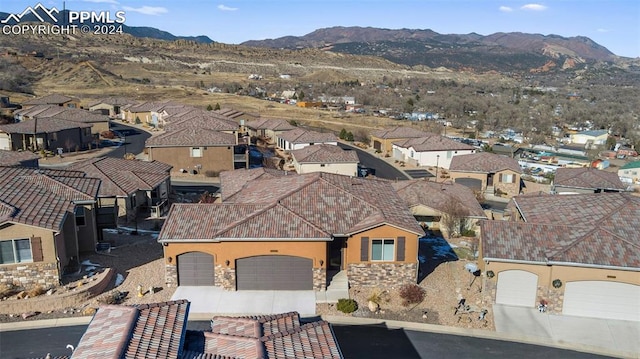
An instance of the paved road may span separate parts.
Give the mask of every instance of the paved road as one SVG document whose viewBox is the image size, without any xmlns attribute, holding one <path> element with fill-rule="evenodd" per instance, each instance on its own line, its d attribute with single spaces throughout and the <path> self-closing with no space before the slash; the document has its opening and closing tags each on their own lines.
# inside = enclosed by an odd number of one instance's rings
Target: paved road
<svg viewBox="0 0 640 359">
<path fill-rule="evenodd" d="M 339 142 L 337 145 L 344 149 L 357 151 L 358 157 L 361 164 L 366 167 L 375 169 L 376 171 L 375 175 L 378 177 L 393 180 L 404 180 L 408 179 L 404 173 L 385 161 L 359 148 L 342 143 Z"/>
<path fill-rule="evenodd" d="M 129 153 L 138 154 L 143 152 L 146 139 L 152 136 L 147 132 L 125 124 L 112 122 L 111 130 L 124 136 L 125 144 L 111 151 L 107 156 L 110 157 L 123 158 L 125 153 Z"/>
<path fill-rule="evenodd" d="M 606 358 L 608 357 L 566 350 L 526 344 L 461 336 L 396 329 L 390 329 L 383 325 L 368 325 L 362 326 L 334 325 L 334 331 L 345 358 L 454 358 L 458 359 L 473 358 L 501 358 L 536 359 L 543 358 L 586 359 Z M 71 326 L 30 330 L 2 332 L 0 336 L 0 357 L 4 359 L 43 357 L 48 353 L 53 356 L 70 355 L 70 350 L 66 348 L 67 344 L 77 345 L 87 326 Z M 208 321 L 189 322 L 188 329 L 197 330 L 205 330 L 211 328 Z"/>
</svg>

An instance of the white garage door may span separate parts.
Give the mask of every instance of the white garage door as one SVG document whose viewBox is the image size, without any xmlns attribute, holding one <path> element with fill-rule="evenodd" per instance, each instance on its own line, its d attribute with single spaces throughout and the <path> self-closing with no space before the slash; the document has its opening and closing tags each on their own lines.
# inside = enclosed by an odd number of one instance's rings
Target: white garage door
<svg viewBox="0 0 640 359">
<path fill-rule="evenodd" d="M 526 306 L 531 307 L 535 306 L 536 301 L 537 283 L 537 275 L 526 271 L 518 270 L 510 270 L 506 271 L 498 272 L 498 277 L 496 299 L 496 304 L 502 304 L 518 306 Z"/>
<path fill-rule="evenodd" d="M 579 316 L 594 317 L 612 319 L 640 321 L 640 286 L 636 285 L 615 282 L 597 281 L 577 281 L 566 283 L 563 306 L 563 314 Z"/>
<path fill-rule="evenodd" d="M 0 134 L 0 150 L 11 150 L 10 146 L 9 145 L 9 138 L 4 136 L 3 134 Z"/>
</svg>

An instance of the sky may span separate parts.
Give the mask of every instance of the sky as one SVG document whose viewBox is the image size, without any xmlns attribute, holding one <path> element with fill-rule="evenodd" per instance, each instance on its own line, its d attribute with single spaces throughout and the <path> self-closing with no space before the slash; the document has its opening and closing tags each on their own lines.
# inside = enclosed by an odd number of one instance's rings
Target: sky
<svg viewBox="0 0 640 359">
<path fill-rule="evenodd" d="M 320 28 L 336 26 L 365 26 L 393 29 L 429 29 L 444 34 L 464 34 L 474 32 L 485 36 L 497 32 L 517 32 L 560 35 L 565 37 L 586 36 L 620 56 L 640 57 L 640 0 L 549 0 L 545 1 L 493 0 L 270 0 L 66 0 L 66 9 L 94 11 L 110 11 L 125 10 L 127 26 L 150 26 L 181 36 L 205 35 L 218 42 L 236 44 L 249 40 L 258 40 L 292 35 L 301 36 Z M 1 0 L 0 11 L 12 13 L 21 11 L 28 6 L 34 6 L 39 0 Z M 47 7 L 63 8 L 63 0 L 40 0 Z"/>
</svg>

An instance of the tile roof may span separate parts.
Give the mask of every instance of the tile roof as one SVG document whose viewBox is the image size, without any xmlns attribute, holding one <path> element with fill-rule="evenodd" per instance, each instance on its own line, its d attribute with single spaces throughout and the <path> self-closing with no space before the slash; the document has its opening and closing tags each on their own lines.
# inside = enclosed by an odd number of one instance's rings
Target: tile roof
<svg viewBox="0 0 640 359">
<path fill-rule="evenodd" d="M 617 190 L 622 191 L 628 187 L 621 182 L 616 172 L 609 172 L 600 170 L 593 168 L 557 168 L 553 183 L 556 186 L 586 189 Z"/>
<path fill-rule="evenodd" d="M 162 112 L 164 108 L 171 107 L 185 107 L 186 105 L 170 101 L 160 101 L 158 102 L 144 102 L 132 105 L 127 107 L 126 110 L 132 113 L 149 112 Z"/>
<path fill-rule="evenodd" d="M 40 156 L 34 153 L 27 151 L 19 151 L 1 150 L 0 148 L 0 166 L 19 166 L 22 162 L 26 162 L 35 160 L 40 158 Z"/>
<path fill-rule="evenodd" d="M 522 173 L 521 167 L 516 159 L 515 159 L 486 152 L 481 152 L 477 153 L 455 156 L 452 159 L 449 168 L 450 171 L 459 172 L 469 172 L 492 173 L 508 169 L 518 173 Z"/>
<path fill-rule="evenodd" d="M 264 346 L 260 340 L 256 338 L 245 337 L 205 332 L 204 335 L 205 339 L 204 352 L 224 356 L 232 356 L 237 358 L 256 359 L 267 359 Z"/>
<path fill-rule="evenodd" d="M 217 316 L 212 319 L 211 324 L 211 329 L 213 333 L 224 334 L 254 338 L 259 338 L 266 335 L 272 335 L 278 333 L 290 331 L 300 327 L 300 315 L 296 312 L 289 312 L 279 314 L 237 317 L 233 317 Z"/>
<path fill-rule="evenodd" d="M 249 170 L 245 169 L 240 169 L 232 171 L 224 171 L 220 173 L 220 179 L 221 183 L 224 183 L 224 192 L 221 193 L 223 202 L 228 197 L 232 196 L 244 187 L 248 181 L 263 178 L 271 178 L 290 175 L 290 172 L 261 167 L 259 168 Z"/>
<path fill-rule="evenodd" d="M 291 151 L 290 152 L 296 162 L 301 163 L 358 163 L 359 159 L 356 151 L 349 150 L 345 150 L 336 145 L 326 144 L 318 144 Z"/>
<path fill-rule="evenodd" d="M 432 135 L 426 132 L 421 131 L 414 128 L 408 127 L 400 127 L 402 126 L 389 129 L 384 129 L 371 132 L 371 136 L 383 139 L 398 139 L 413 138 L 428 137 Z"/>
<path fill-rule="evenodd" d="M 86 178 L 83 172 L 37 169 L 32 169 L 17 167 L 0 167 L 0 201 L 5 209 L 1 220 L 31 225 L 56 231 L 60 231 L 61 226 L 66 215 L 73 212 L 75 208 L 74 201 L 94 200 L 97 196 L 101 180 L 94 178 Z M 7 212 L 7 208 L 12 208 L 11 213 Z"/>
<path fill-rule="evenodd" d="M 107 122 L 109 121 L 109 117 L 105 115 L 97 114 L 86 110 L 74 108 L 63 107 L 55 105 L 38 105 L 31 108 L 16 111 L 15 114 L 21 115 L 24 117 L 42 119 L 52 119 L 86 123 Z"/>
<path fill-rule="evenodd" d="M 282 332 L 261 338 L 265 345 L 268 358 L 343 358 L 329 323 L 325 321 L 318 321 L 303 325 L 294 331 Z"/>
<path fill-rule="evenodd" d="M 484 211 L 478 201 L 472 190 L 465 186 L 450 181 L 437 183 L 421 179 L 413 180 L 392 182 L 392 185 L 396 190 L 402 199 L 406 202 L 409 207 L 424 206 L 446 213 L 451 207 L 451 203 L 458 203 L 468 212 L 468 216 L 486 218 Z"/>
<path fill-rule="evenodd" d="M 8 133 L 30 134 L 39 133 L 52 133 L 64 130 L 76 128 L 89 128 L 93 126 L 85 123 L 47 118 L 40 119 L 23 121 L 18 123 L 0 125 L 0 131 Z"/>
<path fill-rule="evenodd" d="M 30 105 L 51 104 L 63 104 L 67 102 L 74 101 L 78 101 L 78 99 L 58 94 L 50 94 L 45 96 L 29 100 L 23 103 L 25 105 Z"/>
<path fill-rule="evenodd" d="M 261 130 L 286 131 L 295 129 L 296 127 L 292 125 L 287 121 L 282 119 L 268 119 L 265 118 L 256 120 L 252 121 L 247 121 L 244 126 L 255 130 Z"/>
<path fill-rule="evenodd" d="M 19 115 L 25 117 L 33 117 L 40 116 L 48 117 L 65 111 L 66 108 L 58 105 L 40 104 L 41 105 L 36 105 L 32 107 L 20 109 L 14 112 L 14 115 Z"/>
<path fill-rule="evenodd" d="M 222 108 L 219 110 L 215 110 L 214 112 L 233 119 L 243 116 L 247 116 L 256 118 L 260 115 L 240 111 L 228 108 Z"/>
<path fill-rule="evenodd" d="M 289 131 L 284 132 L 278 136 L 279 138 L 291 143 L 296 144 L 318 143 L 329 142 L 337 142 L 337 137 L 332 133 L 322 133 L 314 131 L 307 130 L 300 128 L 296 128 Z"/>
<path fill-rule="evenodd" d="M 145 147 L 183 147 L 206 146 L 233 146 L 237 144 L 237 139 L 235 135 L 204 128 L 199 128 L 187 127 L 185 128 L 169 131 L 159 135 L 150 137 L 145 143 Z"/>
<path fill-rule="evenodd" d="M 206 111 L 198 110 L 196 111 L 192 111 L 186 114 L 182 114 L 172 115 L 170 119 L 167 119 L 168 123 L 165 127 L 165 131 L 172 131 L 184 128 L 196 128 L 220 131 L 238 131 L 239 127 L 238 123 L 228 118 Z"/>
<path fill-rule="evenodd" d="M 170 176 L 170 171 L 173 166 L 157 161 L 152 161 L 130 160 L 108 157 L 98 157 L 76 162 L 66 168 L 72 170 L 85 172 L 88 176 L 101 179 L 102 183 L 99 193 L 99 197 L 105 197 L 118 196 L 125 197 L 134 193 L 139 190 L 152 190 L 167 180 Z"/>
<path fill-rule="evenodd" d="M 134 101 L 128 98 L 120 97 L 107 97 L 105 98 L 99 99 L 89 104 L 89 108 L 100 104 L 117 105 L 123 106 L 124 105 L 132 104 L 136 101 Z"/>
<path fill-rule="evenodd" d="M 404 148 L 412 148 L 418 152 L 438 151 L 457 150 L 475 150 L 475 148 L 471 146 L 451 139 L 446 137 L 435 134 L 430 134 L 427 136 L 416 138 L 410 138 L 394 142 L 394 145 Z"/>
</svg>

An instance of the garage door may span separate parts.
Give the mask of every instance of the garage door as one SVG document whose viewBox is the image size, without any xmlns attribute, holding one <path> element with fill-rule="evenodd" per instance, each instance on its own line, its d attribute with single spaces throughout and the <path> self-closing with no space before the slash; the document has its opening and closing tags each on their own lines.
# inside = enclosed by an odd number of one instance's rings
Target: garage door
<svg viewBox="0 0 640 359">
<path fill-rule="evenodd" d="M 382 148 L 382 143 L 379 141 L 375 140 L 373 144 L 374 149 L 377 150 L 381 150 Z"/>
<path fill-rule="evenodd" d="M 457 183 L 467 187 L 474 190 L 481 190 L 482 188 L 482 180 L 478 179 L 470 178 L 456 178 L 454 183 Z"/>
<path fill-rule="evenodd" d="M 579 316 L 594 317 L 612 319 L 629 320 L 640 321 L 640 286 L 636 285 L 615 282 L 597 281 L 578 281 L 566 283 L 563 306 L 563 314 Z"/>
<path fill-rule="evenodd" d="M 313 284 L 312 259 L 290 256 L 255 256 L 236 260 L 236 278 L 238 290 L 313 290 Z"/>
<path fill-rule="evenodd" d="M 0 150 L 11 150 L 9 143 L 10 143 L 9 138 L 1 134 L 0 135 Z"/>
<path fill-rule="evenodd" d="M 181 286 L 213 286 L 215 281 L 214 262 L 213 256 L 209 254 L 201 252 L 190 252 L 177 256 L 178 272 L 178 284 Z"/>
<path fill-rule="evenodd" d="M 534 307 L 536 302 L 537 282 L 537 275 L 526 271 L 516 270 L 510 270 L 506 271 L 498 272 L 498 278 L 496 298 L 496 303 L 509 305 Z"/>
</svg>

